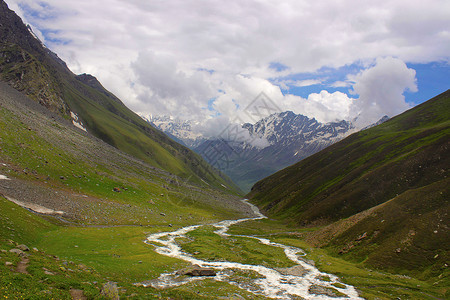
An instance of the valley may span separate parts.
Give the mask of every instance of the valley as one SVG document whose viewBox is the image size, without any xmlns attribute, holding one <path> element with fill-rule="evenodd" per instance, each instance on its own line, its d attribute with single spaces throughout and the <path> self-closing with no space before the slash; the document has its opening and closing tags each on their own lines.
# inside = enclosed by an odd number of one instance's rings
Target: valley
<svg viewBox="0 0 450 300">
<path fill-rule="evenodd" d="M 429 282 L 368 269 L 359 263 L 346 261 L 330 255 L 327 250 L 311 247 L 302 237 L 306 230 L 282 224 L 274 220 L 264 219 L 242 222 L 221 222 L 225 220 L 254 218 L 255 212 L 237 196 L 195 185 L 162 170 L 149 166 L 87 134 L 57 115 L 49 112 L 4 84 L 0 84 L 1 90 L 1 150 L 0 179 L 2 236 L 1 244 L 2 294 L 13 298 L 28 297 L 70 299 L 74 290 L 81 290 L 87 298 L 99 298 L 108 283 L 113 282 L 118 288 L 113 290 L 121 297 L 140 299 L 165 299 L 175 297 L 186 299 L 234 298 L 259 299 L 272 295 L 256 290 L 253 282 L 261 279 L 261 274 L 251 270 L 256 268 L 264 274 L 289 270 L 298 263 L 317 271 L 309 280 L 300 272 L 296 280 L 319 283 L 299 293 L 307 298 L 338 296 L 349 285 L 355 287 L 361 297 L 390 299 L 397 296 L 429 295 L 430 299 L 442 293 L 441 284 L 432 287 Z M 156 240 L 152 243 L 145 238 L 179 232 L 183 227 L 204 225 L 184 234 L 187 238 L 175 239 L 197 264 L 222 266 L 226 261 L 232 262 L 229 268 L 222 269 L 228 280 L 206 278 L 166 288 L 140 286 L 135 283 L 157 281 L 161 274 L 172 273 L 191 265 L 191 261 L 159 254 L 157 249 L 163 245 Z M 15 272 L 23 257 L 8 251 L 24 243 L 32 250 L 24 254 L 29 260 L 25 273 Z M 51 209 L 48 213 L 34 213 L 6 199 L 13 199 Z M 295 246 L 306 254 L 291 260 L 283 253 Z M 221 235 L 215 234 L 216 226 L 222 226 Z M 249 236 L 277 243 L 261 242 Z M 373 291 L 374 277 L 379 288 Z"/>
<path fill-rule="evenodd" d="M 148 114 L 146 121 L 127 106 L 92 75 L 84 73 L 77 75 L 37 37 L 50 32 L 34 32 L 4 1 L 0 2 L 0 299 L 232 299 L 450 299 L 449 237 L 450 89 L 418 105 L 400 105 L 401 114 L 381 118 L 378 91 L 370 103 L 372 124 L 359 131 L 349 116 L 363 106 L 367 76 L 379 64 L 392 63 L 385 71 L 395 67 L 406 78 L 415 82 L 415 71 L 393 58 L 377 59 L 373 66 L 348 73 L 345 80 L 355 80 L 349 94 L 359 91 L 360 99 L 349 97 L 339 89 L 349 88 L 349 82 L 328 82 L 335 92 L 321 91 L 306 99 L 289 93 L 289 84 L 293 90 L 324 84 L 330 71 L 327 66 L 316 70 L 325 77 L 318 79 L 292 80 L 288 78 L 290 68 L 275 62 L 268 63 L 261 74 L 279 76 L 270 80 L 251 81 L 253 67 L 232 73 L 237 77 L 225 83 L 220 71 L 205 69 L 201 63 L 187 73 L 152 51 L 133 54 L 138 60 L 130 64 L 133 71 L 145 68 L 127 79 L 126 63 L 120 82 L 135 107 L 167 109 L 161 105 L 169 103 L 172 113 L 192 105 L 184 114 L 198 118 L 190 122 Z M 209 139 L 192 129 L 203 119 L 218 121 L 221 133 Z M 307 113 L 319 111 L 325 122 L 288 110 L 273 109 L 280 104 L 295 104 L 295 100 L 307 101 L 300 106 Z M 253 123 L 229 123 L 239 112 L 252 117 Z M 25 16 L 33 18 L 42 16 L 28 13 L 27 5 L 15 5 Z M 279 102 L 272 106 L 262 87 Z M 380 76 L 382 85 L 399 83 Z M 217 129 L 218 125 L 206 122 L 206 130 Z M 46 1 L 35 5 L 47 11 Z M 396 88 L 402 99 L 406 88 Z M 215 159 L 205 154 L 214 149 Z M 144 63 L 157 63 L 154 70 Z M 261 93 L 248 105 L 255 92 Z M 415 92 L 415 83 L 406 87 Z M 258 113 L 266 108 L 266 117 Z M 197 89 L 193 96 L 187 91 Z"/>
</svg>

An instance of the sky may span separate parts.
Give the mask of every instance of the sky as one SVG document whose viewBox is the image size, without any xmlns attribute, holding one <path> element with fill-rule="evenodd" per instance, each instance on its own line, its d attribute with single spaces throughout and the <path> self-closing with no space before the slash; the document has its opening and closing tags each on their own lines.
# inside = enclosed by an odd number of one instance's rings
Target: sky
<svg viewBox="0 0 450 300">
<path fill-rule="evenodd" d="M 46 46 L 58 54 L 75 74 L 90 73 L 134 111 L 146 115 L 169 115 L 176 118 L 195 120 L 210 130 L 236 121 L 236 116 L 241 114 L 240 121 L 251 121 L 242 114 L 252 101 L 262 93 L 282 111 L 290 110 L 324 122 L 339 120 L 353 120 L 361 126 L 373 123 L 385 115 L 392 117 L 445 91 L 450 88 L 450 0 L 395 0 L 377 1 L 359 0 L 321 1 L 299 0 L 227 0 L 36 0 L 6 0 L 7 4 L 27 23 Z"/>
</svg>

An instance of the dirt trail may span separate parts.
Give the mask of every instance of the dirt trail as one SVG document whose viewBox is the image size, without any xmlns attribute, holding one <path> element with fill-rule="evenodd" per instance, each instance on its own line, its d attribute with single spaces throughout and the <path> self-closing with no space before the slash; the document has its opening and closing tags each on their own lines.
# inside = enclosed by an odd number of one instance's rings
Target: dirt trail
<svg viewBox="0 0 450 300">
<path fill-rule="evenodd" d="M 87 298 L 88 297 L 84 296 L 83 290 L 75 289 L 70 289 L 70 291 L 69 292 L 72 298 L 72 300 L 86 300 Z"/>
<path fill-rule="evenodd" d="M 29 274 L 27 270 L 27 269 L 29 262 L 29 258 L 25 257 L 18 263 L 16 270 L 16 272 L 24 274 Z"/>
</svg>

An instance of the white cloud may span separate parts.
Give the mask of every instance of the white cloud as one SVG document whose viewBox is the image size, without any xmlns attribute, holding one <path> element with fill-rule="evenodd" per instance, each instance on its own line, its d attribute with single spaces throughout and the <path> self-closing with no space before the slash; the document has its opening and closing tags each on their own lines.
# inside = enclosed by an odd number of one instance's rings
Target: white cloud
<svg viewBox="0 0 450 300">
<path fill-rule="evenodd" d="M 409 69 L 403 61 L 396 58 L 388 57 L 386 58 L 378 58 L 375 65 L 365 70 L 350 79 L 354 81 L 353 87 L 354 93 L 359 95 L 359 99 L 357 100 L 352 108 L 352 115 L 360 115 L 359 121 L 366 125 L 373 123 L 385 115 L 392 117 L 411 107 L 406 103 L 403 95 L 404 91 L 408 90 L 413 92 L 417 91 L 416 76 L 415 70 Z"/>
<path fill-rule="evenodd" d="M 351 118 L 350 114 L 351 106 L 353 105 L 354 99 L 349 97 L 344 93 L 338 92 L 330 93 L 323 89 L 320 93 L 313 93 L 309 95 L 307 99 L 302 98 L 294 95 L 287 95 L 285 98 L 285 102 L 283 107 L 287 110 L 291 110 L 298 114 L 302 114 L 311 118 L 315 118 L 320 122 L 330 122 L 338 120 L 349 119 Z"/>
<path fill-rule="evenodd" d="M 336 81 L 329 85 L 332 87 L 336 88 L 343 87 L 347 87 L 351 86 L 351 83 L 347 81 Z"/>
<path fill-rule="evenodd" d="M 279 1 L 260 0 L 200 1 L 169 0 L 165 1 L 127 0 L 7 0 L 34 28 L 38 35 L 50 29 L 53 40 L 45 41 L 48 46 L 59 54 L 75 73 L 88 72 L 98 77 L 101 82 L 135 111 L 157 114 L 167 114 L 204 121 L 210 119 L 212 112 L 207 109 L 209 99 L 216 98 L 213 107 L 227 120 L 231 120 L 262 91 L 281 107 L 326 121 L 351 117 L 357 110 L 375 112 L 397 112 L 406 108 L 401 93 L 405 88 L 414 89 L 411 83 L 411 71 L 405 71 L 400 62 L 413 62 L 450 61 L 450 0 L 387 0 L 376 4 L 354 0 L 332 1 L 289 0 Z M 279 87 L 271 83 L 268 79 L 300 73 L 314 72 L 323 67 L 336 68 L 356 62 L 371 63 L 376 57 L 397 57 L 398 61 L 391 59 L 379 59 L 376 66 L 355 77 L 354 92 L 360 95 L 357 101 L 342 93 L 322 92 L 310 95 L 307 99 L 292 95 L 283 96 Z M 380 95 L 377 89 L 384 79 L 378 76 L 391 76 L 391 86 Z M 317 84 L 320 80 L 312 78 L 294 83 L 301 87 Z M 286 66 L 281 72 L 269 67 L 273 62 Z M 36 13 L 30 14 L 20 9 L 27 6 Z M 346 82 L 335 82 L 332 87 L 343 87 Z M 377 101 L 375 110 L 369 103 Z M 353 103 L 359 103 L 358 109 L 351 107 Z M 57 43 L 59 39 L 69 43 Z"/>
<path fill-rule="evenodd" d="M 322 80 L 318 79 L 307 79 L 305 80 L 282 80 L 280 81 L 276 80 L 275 83 L 280 86 L 283 90 L 289 90 L 290 85 L 291 86 L 300 87 L 305 87 L 310 86 L 317 85 L 322 83 Z"/>
</svg>

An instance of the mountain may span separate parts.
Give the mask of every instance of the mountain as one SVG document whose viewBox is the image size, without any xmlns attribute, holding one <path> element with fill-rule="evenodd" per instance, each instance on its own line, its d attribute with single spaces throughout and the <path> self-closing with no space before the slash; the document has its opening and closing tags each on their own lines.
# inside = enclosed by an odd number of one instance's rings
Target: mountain
<svg viewBox="0 0 450 300">
<path fill-rule="evenodd" d="M 220 149 L 226 158 L 226 162 L 216 166 L 220 169 L 245 191 L 249 191 L 251 186 L 259 180 L 283 168 L 301 160 L 321 150 L 343 138 L 355 130 L 351 123 L 346 121 L 332 122 L 324 124 L 302 115 L 288 111 L 276 113 L 262 119 L 254 124 L 243 124 L 243 130 L 247 132 L 244 138 L 237 140 L 208 140 L 197 146 L 194 150 L 199 153 L 209 162 L 214 164 L 214 159 L 210 159 L 207 154 L 213 149 Z"/>
<path fill-rule="evenodd" d="M 95 77 L 86 74 L 78 75 L 73 74 L 59 57 L 43 45 L 32 32 L 13 11 L 9 10 L 6 4 L 3 0 L 0 3 L 0 79 L 52 111 L 58 113 L 65 118 L 75 118 L 77 123 L 83 125 L 87 131 L 111 145 L 148 163 L 155 167 L 163 169 L 181 177 L 200 184 L 209 184 L 221 189 L 228 188 L 236 190 L 230 180 L 222 177 L 197 154 L 172 140 L 162 133 L 151 126 L 128 108 L 116 97 L 102 86 Z"/>
<path fill-rule="evenodd" d="M 195 131 L 194 126 L 196 125 L 194 121 L 188 120 L 175 119 L 169 116 L 148 116 L 140 115 L 143 119 L 156 128 L 160 130 L 169 136 L 173 139 L 186 146 L 193 149 L 200 143 L 206 140 L 201 133 Z"/>
<path fill-rule="evenodd" d="M 361 262 L 368 266 L 383 268 L 402 273 L 409 272 L 421 277 L 447 276 L 450 241 L 448 233 L 449 195 L 450 180 L 449 176 L 450 156 L 450 90 L 380 125 L 358 132 L 327 148 L 256 183 L 248 195 L 252 202 L 256 204 L 269 216 L 297 226 L 306 227 L 325 226 L 304 235 L 315 245 L 327 248 L 333 253 L 349 260 Z"/>
</svg>

